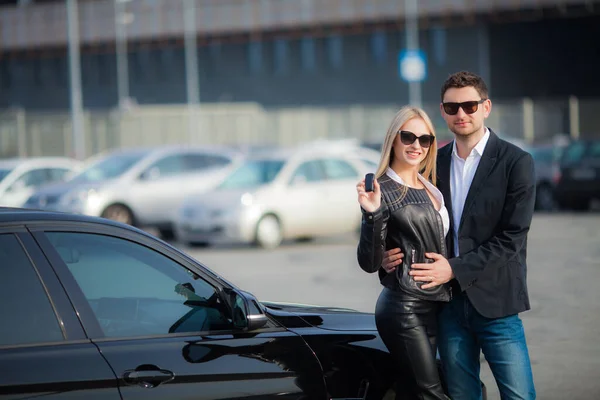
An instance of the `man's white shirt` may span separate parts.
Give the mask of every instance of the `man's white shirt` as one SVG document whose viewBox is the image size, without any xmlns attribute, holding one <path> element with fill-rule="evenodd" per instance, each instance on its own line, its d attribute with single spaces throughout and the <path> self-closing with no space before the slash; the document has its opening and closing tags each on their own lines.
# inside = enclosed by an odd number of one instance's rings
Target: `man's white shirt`
<svg viewBox="0 0 600 400">
<path fill-rule="evenodd" d="M 461 218 L 468 193 L 482 156 L 490 136 L 490 131 L 486 126 L 484 135 L 465 160 L 459 157 L 456 146 L 456 140 L 453 141 L 453 147 L 451 161 L 451 190 L 452 212 L 454 227 L 453 231 L 454 239 L 454 256 L 459 256 L 458 232 Z"/>
</svg>

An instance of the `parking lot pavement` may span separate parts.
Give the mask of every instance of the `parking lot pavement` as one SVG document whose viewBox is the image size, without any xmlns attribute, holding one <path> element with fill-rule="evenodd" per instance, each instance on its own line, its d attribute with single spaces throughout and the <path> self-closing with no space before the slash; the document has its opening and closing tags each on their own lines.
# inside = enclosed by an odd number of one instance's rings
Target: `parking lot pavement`
<svg viewBox="0 0 600 400">
<path fill-rule="evenodd" d="M 600 213 L 585 214 L 536 214 L 529 237 L 528 270 L 528 281 L 532 310 L 521 314 L 525 326 L 537 391 L 539 399 L 571 400 L 600 398 L 600 289 Z M 349 236 L 312 242 L 287 244 L 273 251 L 264 251 L 246 247 L 221 247 L 205 249 L 183 249 L 193 256 L 240 287 L 253 293 L 260 299 L 346 307 L 372 312 L 380 289 L 376 274 L 367 274 L 358 267 L 356 260 L 356 236 Z M 487 364 L 482 362 L 482 378 L 488 387 L 490 400 L 500 399 Z"/>
</svg>

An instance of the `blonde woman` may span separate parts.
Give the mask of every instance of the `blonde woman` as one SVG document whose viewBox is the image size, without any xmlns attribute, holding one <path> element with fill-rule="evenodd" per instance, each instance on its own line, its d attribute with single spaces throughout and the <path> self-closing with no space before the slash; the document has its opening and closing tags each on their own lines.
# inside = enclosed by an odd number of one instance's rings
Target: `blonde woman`
<svg viewBox="0 0 600 400">
<path fill-rule="evenodd" d="M 377 302 L 375 313 L 377 328 L 386 346 L 397 362 L 398 395 L 407 393 L 410 399 L 447 399 L 438 372 L 436 357 L 436 320 L 439 304 L 450 300 L 451 294 L 448 285 L 441 285 L 428 289 L 420 287 L 428 282 L 418 282 L 409 274 L 411 264 L 429 262 L 426 253 L 435 253 L 446 256 L 445 237 L 449 229 L 449 218 L 441 192 L 435 187 L 437 150 L 433 125 L 425 112 L 419 108 L 406 106 L 397 113 L 389 127 L 382 149 L 381 159 L 375 176 L 373 192 L 366 192 L 364 179 L 357 184 L 358 200 L 363 213 L 363 220 L 358 248 L 358 261 L 361 268 L 368 273 L 378 272 L 383 289 Z M 402 260 L 400 264 L 384 269 L 382 263 L 385 250 L 399 247 L 403 252 L 389 256 Z"/>
</svg>

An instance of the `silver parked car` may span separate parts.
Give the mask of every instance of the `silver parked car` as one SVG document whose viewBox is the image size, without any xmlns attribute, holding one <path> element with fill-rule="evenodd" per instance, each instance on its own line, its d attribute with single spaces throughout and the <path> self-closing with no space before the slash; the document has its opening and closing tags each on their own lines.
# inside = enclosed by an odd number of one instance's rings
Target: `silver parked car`
<svg viewBox="0 0 600 400">
<path fill-rule="evenodd" d="M 67 182 L 43 188 L 30 197 L 24 207 L 30 208 L 54 210 L 103 217 L 132 225 L 158 228 L 165 237 L 172 236 L 172 222 L 176 211 L 185 197 L 192 193 L 200 192 L 217 184 L 243 159 L 243 154 L 224 147 L 193 147 L 169 146 L 171 147 L 123 149 L 102 154 L 94 158 L 84 170 Z"/>
<path fill-rule="evenodd" d="M 254 243 L 264 248 L 273 248 L 278 246 L 283 239 L 308 238 L 345 233 L 357 230 L 360 225 L 360 208 L 356 200 L 355 184 L 368 172 L 373 172 L 379 160 L 379 152 L 355 146 L 325 146 L 315 145 L 293 150 L 278 150 L 249 156 L 245 163 L 228 176 L 217 188 L 186 199 L 177 216 L 175 227 L 178 240 L 184 243 L 202 245 L 217 243 Z"/>
<path fill-rule="evenodd" d="M 61 157 L 33 157 L 31 158 L 17 158 L 0 160 L 0 206 L 15 207 L 21 207 L 36 190 L 45 185 L 66 180 L 80 169 L 82 163 L 73 159 Z"/>
</svg>

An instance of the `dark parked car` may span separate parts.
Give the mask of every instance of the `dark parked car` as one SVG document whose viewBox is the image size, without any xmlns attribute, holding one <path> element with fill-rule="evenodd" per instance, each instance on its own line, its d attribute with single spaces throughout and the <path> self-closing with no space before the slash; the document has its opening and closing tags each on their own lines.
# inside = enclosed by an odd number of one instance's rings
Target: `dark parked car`
<svg viewBox="0 0 600 400">
<path fill-rule="evenodd" d="M 2 260 L 0 287 L 1 318 L 0 331 L 0 399 L 28 398 L 111 399 L 281 399 L 380 398 L 393 395 L 390 358 L 375 329 L 373 315 L 345 309 L 264 303 L 236 287 L 172 246 L 136 228 L 99 218 L 40 211 L 0 208 L 0 256 Z"/>
<path fill-rule="evenodd" d="M 552 144 L 534 146 L 524 148 L 532 155 L 535 165 L 536 187 L 536 198 L 535 209 L 542 211 L 551 211 L 556 209 L 555 191 L 555 187 L 559 174 L 559 162 L 564 146 Z"/>
<path fill-rule="evenodd" d="M 600 140 L 578 140 L 571 143 L 564 151 L 560 163 L 560 171 L 555 192 L 556 200 L 561 208 L 580 210 L 585 210 L 590 207 L 592 200 L 600 200 Z"/>
</svg>

